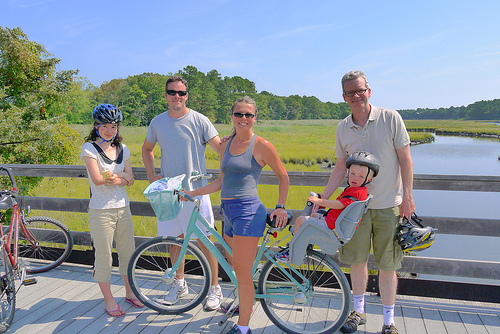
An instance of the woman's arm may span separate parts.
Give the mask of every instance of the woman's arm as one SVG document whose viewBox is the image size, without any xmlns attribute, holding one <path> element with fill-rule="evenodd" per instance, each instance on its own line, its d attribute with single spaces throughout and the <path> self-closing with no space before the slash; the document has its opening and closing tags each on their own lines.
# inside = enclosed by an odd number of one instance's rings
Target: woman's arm
<svg viewBox="0 0 500 334">
<path fill-rule="evenodd" d="M 133 185 L 134 181 L 135 181 L 134 178 L 131 165 L 130 159 L 127 159 L 124 163 L 124 170 L 125 171 L 116 173 L 117 177 L 118 177 L 125 180 L 127 184 L 125 185 L 129 186 Z"/>
<path fill-rule="evenodd" d="M 88 156 L 83 156 L 82 158 L 85 164 L 90 178 L 95 185 L 100 185 L 105 184 L 105 181 L 102 175 L 99 170 L 98 163 L 97 165 L 97 160 Z"/>
<path fill-rule="evenodd" d="M 258 136 L 254 148 L 254 156 L 261 166 L 269 165 L 277 177 L 279 184 L 279 195 L 277 204 L 285 206 L 289 187 L 289 177 L 280 159 L 274 146 L 268 141 Z M 286 223 L 287 215 L 286 211 L 283 209 L 276 209 L 271 214 L 271 220 L 274 216 L 278 216 L 278 226 L 282 226 Z"/>
</svg>

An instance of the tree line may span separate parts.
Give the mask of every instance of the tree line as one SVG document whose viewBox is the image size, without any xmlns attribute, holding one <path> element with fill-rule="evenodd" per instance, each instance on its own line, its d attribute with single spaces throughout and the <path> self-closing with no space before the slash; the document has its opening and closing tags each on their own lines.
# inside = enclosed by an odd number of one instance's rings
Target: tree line
<svg viewBox="0 0 500 334">
<path fill-rule="evenodd" d="M 404 119 L 453 119 L 476 120 L 500 120 L 500 99 L 496 99 L 492 100 L 475 102 L 466 106 L 456 107 L 452 106 L 448 108 L 439 108 L 437 109 L 425 108 L 398 110 Z"/>
<path fill-rule="evenodd" d="M 183 76 L 189 83 L 189 107 L 202 113 L 215 123 L 230 123 L 230 107 L 237 98 L 247 95 L 256 100 L 260 119 L 287 120 L 310 119 L 342 119 L 351 113 L 347 103 L 322 102 L 316 96 L 279 96 L 266 91 L 258 92 L 255 83 L 239 76 L 224 77 L 215 69 L 204 74 L 194 66 L 188 66 L 177 72 L 165 74 L 147 73 L 114 79 L 97 87 L 84 78 L 78 76 L 78 70 L 57 70 L 60 60 L 56 58 L 42 45 L 30 40 L 21 28 L 0 27 L 0 163 L 71 164 L 79 145 L 79 134 L 67 124 L 92 124 L 91 112 L 98 103 L 110 103 L 119 107 L 125 115 L 125 123 L 129 125 L 147 126 L 152 118 L 169 108 L 164 95 L 166 79 L 174 74 Z M 404 119 L 455 119 L 500 120 L 500 99 L 489 101 L 479 101 L 467 106 L 433 109 L 399 110 Z"/>
<path fill-rule="evenodd" d="M 144 73 L 116 79 L 102 83 L 98 88 L 83 78 L 76 79 L 69 91 L 65 92 L 64 97 L 51 105 L 47 112 L 54 116 L 64 113 L 69 123 L 89 123 L 91 119 L 90 111 L 97 103 L 109 103 L 119 107 L 124 114 L 126 124 L 140 126 L 147 126 L 153 117 L 168 109 L 167 101 L 164 96 L 166 80 L 173 75 L 179 75 L 185 78 L 188 83 L 189 95 L 188 106 L 193 109 L 202 113 L 215 123 L 230 123 L 230 108 L 237 98 L 247 95 L 251 97 L 257 102 L 259 119 L 289 120 L 304 119 L 340 119 L 346 117 L 351 111 L 346 103 L 323 102 L 313 96 L 306 96 L 292 95 L 287 97 L 275 95 L 266 91 L 258 92 L 255 83 L 239 76 L 224 77 L 215 69 L 205 73 L 201 72 L 194 66 L 187 66 L 178 72 L 169 74 Z"/>
<path fill-rule="evenodd" d="M 351 113 L 347 103 L 322 102 L 316 96 L 301 96 L 297 95 L 279 96 L 266 91 L 258 92 L 255 83 L 248 79 L 239 76 L 223 77 L 215 68 L 205 74 L 193 66 L 188 66 L 175 73 L 162 74 L 152 73 L 144 73 L 116 79 L 102 83 L 98 88 L 83 78 L 76 78 L 70 88 L 59 101 L 52 104 L 48 110 L 50 116 L 64 115 L 70 124 L 91 123 L 91 108 L 100 103 L 110 103 L 119 107 L 124 112 L 126 125 L 147 126 L 153 117 L 168 109 L 167 101 L 164 97 L 166 79 L 173 75 L 180 75 L 188 81 L 189 89 L 188 107 L 203 113 L 214 123 L 230 123 L 230 107 L 237 98 L 247 95 L 255 100 L 259 109 L 259 119 L 264 120 L 332 119 L 342 119 Z M 424 108 L 398 110 L 404 119 L 453 119 L 476 120 L 500 120 L 500 98 L 489 101 L 481 101 L 465 106 L 434 109 Z"/>
</svg>

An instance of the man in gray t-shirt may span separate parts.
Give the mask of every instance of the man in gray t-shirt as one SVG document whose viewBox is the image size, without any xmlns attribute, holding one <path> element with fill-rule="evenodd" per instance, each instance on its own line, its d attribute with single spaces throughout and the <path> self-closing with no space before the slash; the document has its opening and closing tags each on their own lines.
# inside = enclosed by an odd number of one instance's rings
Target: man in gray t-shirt
<svg viewBox="0 0 500 334">
<path fill-rule="evenodd" d="M 205 151 L 207 142 L 219 154 L 220 140 L 216 129 L 207 117 L 187 107 L 188 94 L 187 90 L 188 86 L 186 80 L 178 76 L 173 76 L 167 80 L 165 96 L 168 102 L 169 110 L 155 117 L 150 124 L 142 148 L 142 157 L 149 183 L 153 182 L 164 177 L 171 177 L 184 174 L 183 188 L 191 190 L 206 185 L 206 179 L 198 180 L 193 185 L 188 184 L 188 178 L 194 170 L 206 174 Z M 190 237 L 185 235 L 186 230 L 193 207 L 193 203 L 185 202 L 182 210 L 176 218 L 168 221 L 157 221 L 157 231 L 159 236 L 169 236 Z M 215 258 L 200 241 L 200 247 L 210 263 L 212 275 L 212 286 L 210 290 L 205 308 L 211 310 L 219 308 L 222 297 L 221 289 L 218 283 L 218 264 Z M 184 280 L 183 268 L 177 271 L 176 279 L 164 299 L 164 304 L 175 304 L 187 291 L 187 286 Z M 200 212 L 212 226 L 215 224 L 209 195 L 200 196 Z M 154 161 L 154 148 L 157 142 L 161 149 L 161 175 L 155 174 Z M 207 235 L 211 234 L 206 230 Z"/>
</svg>

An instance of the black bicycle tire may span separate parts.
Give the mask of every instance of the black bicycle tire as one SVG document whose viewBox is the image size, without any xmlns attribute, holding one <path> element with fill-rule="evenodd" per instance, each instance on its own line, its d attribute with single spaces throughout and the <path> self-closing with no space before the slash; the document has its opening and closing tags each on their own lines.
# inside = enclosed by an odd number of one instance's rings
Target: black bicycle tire
<svg viewBox="0 0 500 334">
<path fill-rule="evenodd" d="M 0 333 L 6 332 L 12 323 L 15 312 L 16 296 L 16 292 L 14 279 L 14 275 L 10 261 L 6 252 L 2 248 L 2 257 L 0 261 L 6 265 L 0 264 L 0 267 L 4 270 L 0 270 L 1 287 L 0 290 L 0 304 L 3 305 L 3 298 L 7 298 L 7 304 L 10 312 L 5 322 L 0 317 Z M 11 294 L 10 299 L 7 294 Z M 2 307 L 2 317 L 3 315 L 3 306 Z"/>
<path fill-rule="evenodd" d="M 24 222 L 25 226 L 29 229 L 31 224 L 35 222 L 43 222 L 51 225 L 57 228 L 65 238 L 59 238 L 57 243 L 65 244 L 65 247 L 63 251 L 49 258 L 44 258 L 41 254 L 44 249 L 38 249 L 35 259 L 49 260 L 50 262 L 42 266 L 30 266 L 29 259 L 33 259 L 35 253 L 31 253 L 31 256 L 26 257 L 26 252 L 31 250 L 26 250 L 22 249 L 23 245 L 19 244 L 19 257 L 27 259 L 26 268 L 26 272 L 32 274 L 45 272 L 55 268 L 65 261 L 70 255 L 74 244 L 73 237 L 69 229 L 61 222 L 53 218 L 41 216 L 36 216 L 32 217 L 25 217 Z M 20 230 L 19 235 L 20 242 L 24 236 Z M 65 242 L 58 242 L 63 240 Z M 48 253 L 44 252 L 42 253 L 46 254 Z"/>
<path fill-rule="evenodd" d="M 271 305 L 272 301 L 264 298 L 260 299 L 261 305 L 264 311 L 271 321 L 279 328 L 287 333 L 296 334 L 303 334 L 307 333 L 322 334 L 334 333 L 341 327 L 347 318 L 350 308 L 350 285 L 345 275 L 337 264 L 327 256 L 319 252 L 309 249 L 306 256 L 305 260 L 309 258 L 315 261 L 320 261 L 321 265 L 329 268 L 338 285 L 338 290 L 340 290 L 340 302 L 342 306 L 340 310 L 336 322 L 324 328 L 311 330 L 292 328 L 290 323 L 279 318 L 272 309 Z M 276 267 L 273 262 L 269 261 L 263 266 L 259 279 L 258 288 L 260 295 L 265 293 L 264 287 L 267 286 L 267 281 L 271 274 L 272 270 Z M 299 304 L 295 304 L 289 309 L 295 311 L 304 308 Z M 311 323 L 306 320 L 303 326 L 311 326 Z M 268 284 L 276 285 L 275 280 Z M 283 312 L 284 308 L 276 308 Z M 302 314 L 309 314 L 309 312 L 302 312 Z M 331 294 L 324 294 L 328 296 Z"/>
<path fill-rule="evenodd" d="M 206 296 L 210 287 L 211 277 L 210 267 L 207 259 L 198 247 L 192 244 L 188 245 L 186 253 L 197 258 L 203 274 L 202 283 L 198 285 L 200 290 L 192 300 L 184 304 L 180 303 L 172 305 L 165 305 L 156 301 L 150 296 L 144 293 L 147 289 L 142 287 L 138 277 L 143 275 L 144 268 L 137 268 L 142 271 L 136 275 L 136 266 L 139 267 L 138 262 L 144 252 L 155 252 L 154 246 L 159 249 L 163 249 L 162 245 L 171 244 L 181 247 L 184 240 L 179 238 L 171 237 L 156 237 L 141 244 L 134 252 L 129 262 L 127 273 L 130 286 L 136 297 L 148 307 L 157 311 L 162 314 L 179 314 L 190 310 L 199 305 Z M 160 281 L 162 276 L 162 270 L 164 266 L 163 263 L 159 271 L 150 276 L 148 282 Z M 160 266 L 159 261 L 155 259 L 151 260 L 149 255 L 145 261 Z M 186 269 L 188 266 L 186 261 Z"/>
</svg>

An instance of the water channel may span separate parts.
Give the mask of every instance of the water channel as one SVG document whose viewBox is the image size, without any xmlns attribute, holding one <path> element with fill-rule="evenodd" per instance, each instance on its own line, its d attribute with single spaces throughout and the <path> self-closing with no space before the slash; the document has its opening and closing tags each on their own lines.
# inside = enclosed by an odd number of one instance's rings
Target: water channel
<svg viewBox="0 0 500 334">
<path fill-rule="evenodd" d="M 437 136 L 434 143 L 411 146 L 411 153 L 414 165 L 414 174 L 472 175 L 495 176 L 500 176 L 500 140 L 482 139 L 466 137 Z M 500 193 L 414 190 L 414 200 L 417 208 L 416 213 L 420 216 L 424 216 L 499 219 L 500 215 Z M 450 235 L 438 235 L 432 247 L 418 254 L 427 257 L 466 259 L 471 260 L 500 261 L 500 238 Z M 489 283 L 500 284 L 500 279 Z M 472 280 L 463 280 L 459 281 L 474 281 Z"/>
</svg>

